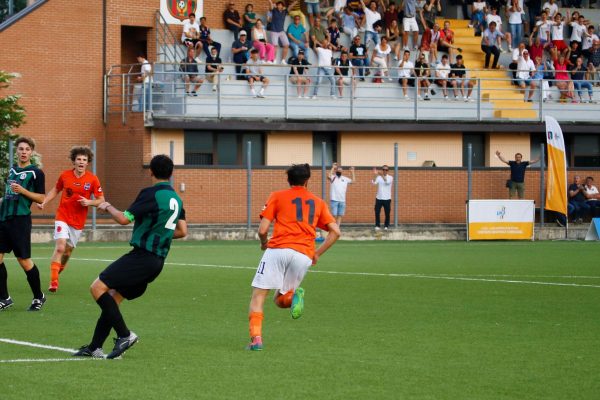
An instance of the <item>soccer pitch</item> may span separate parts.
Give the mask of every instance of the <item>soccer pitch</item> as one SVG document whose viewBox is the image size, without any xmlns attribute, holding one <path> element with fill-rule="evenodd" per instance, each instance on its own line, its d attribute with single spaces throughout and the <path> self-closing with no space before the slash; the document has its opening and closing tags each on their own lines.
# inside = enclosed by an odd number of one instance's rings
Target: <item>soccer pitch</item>
<svg viewBox="0 0 600 400">
<path fill-rule="evenodd" d="M 280 310 L 270 302 L 266 308 L 263 332 L 265 350 L 257 353 L 243 350 L 248 341 L 247 313 L 251 281 L 261 254 L 258 242 L 175 242 L 162 273 L 142 298 L 121 305 L 127 325 L 140 336 L 140 342 L 118 360 L 72 359 L 67 351 L 88 343 L 100 311 L 89 295 L 89 285 L 104 267 L 130 249 L 125 243 L 83 243 L 76 249 L 56 295 L 47 293 L 48 301 L 40 313 L 25 312 L 32 298 L 24 276 L 11 254 L 5 257 L 14 307 L 0 314 L 0 396 L 3 400 L 33 398 L 90 399 L 239 399 L 244 398 L 297 399 L 593 399 L 600 393 L 597 374 L 600 357 L 600 252 L 597 244 L 581 242 L 338 242 L 305 278 L 306 312 L 299 320 L 292 320 L 288 310 Z M 43 286 L 47 288 L 49 259 L 53 248 L 49 245 L 34 245 L 33 256 L 42 273 Z M 50 349 L 9 342 L 5 339 L 57 347 Z M 107 341 L 103 350 L 110 351 L 113 343 Z"/>
</svg>

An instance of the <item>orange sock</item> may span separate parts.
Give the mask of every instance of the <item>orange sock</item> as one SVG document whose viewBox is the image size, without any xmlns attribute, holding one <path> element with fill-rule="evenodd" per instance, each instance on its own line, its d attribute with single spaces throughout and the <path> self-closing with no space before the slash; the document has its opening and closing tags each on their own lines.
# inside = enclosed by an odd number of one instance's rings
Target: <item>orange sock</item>
<svg viewBox="0 0 600 400">
<path fill-rule="evenodd" d="M 59 262 L 53 262 L 51 263 L 51 267 L 50 280 L 53 281 L 57 281 L 61 265 Z"/>
<path fill-rule="evenodd" d="M 66 267 L 66 264 L 60 264 L 59 274 L 63 272 L 63 271 Z"/>
<path fill-rule="evenodd" d="M 295 290 L 290 290 L 284 294 L 277 297 L 275 301 L 276 305 L 281 308 L 289 308 L 291 307 L 294 291 Z"/>
<path fill-rule="evenodd" d="M 262 323 L 264 316 L 265 315 L 261 312 L 250 312 L 249 317 L 249 326 L 250 336 L 251 338 L 257 336 L 262 336 Z"/>
</svg>

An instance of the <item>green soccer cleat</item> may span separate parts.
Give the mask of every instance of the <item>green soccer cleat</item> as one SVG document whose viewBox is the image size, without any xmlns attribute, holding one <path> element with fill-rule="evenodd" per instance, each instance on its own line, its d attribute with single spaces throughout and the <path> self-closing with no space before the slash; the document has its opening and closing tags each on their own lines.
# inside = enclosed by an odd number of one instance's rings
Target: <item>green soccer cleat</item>
<svg viewBox="0 0 600 400">
<path fill-rule="evenodd" d="M 256 351 L 262 351 L 263 349 L 263 345 L 261 336 L 256 336 L 251 338 L 251 343 L 245 347 L 247 350 Z"/>
<path fill-rule="evenodd" d="M 291 308 L 291 315 L 293 319 L 297 319 L 301 317 L 303 313 L 304 309 L 304 288 L 298 287 L 295 291 L 293 296 Z"/>
</svg>

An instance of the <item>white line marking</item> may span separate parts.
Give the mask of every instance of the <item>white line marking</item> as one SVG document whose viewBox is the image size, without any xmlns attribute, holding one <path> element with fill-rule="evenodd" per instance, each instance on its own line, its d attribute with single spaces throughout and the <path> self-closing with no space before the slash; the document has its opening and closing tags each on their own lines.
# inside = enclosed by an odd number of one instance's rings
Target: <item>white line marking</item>
<svg viewBox="0 0 600 400">
<path fill-rule="evenodd" d="M 360 272 L 326 271 L 320 270 L 308 270 L 312 273 L 332 274 L 356 276 L 370 276 L 393 277 L 424 279 L 439 279 L 465 281 L 494 282 L 501 283 L 524 284 L 528 284 L 550 286 L 560 286 L 583 287 L 600 288 L 600 285 L 580 284 L 570 283 L 552 282 L 499 279 L 493 279 L 478 277 L 455 276 L 445 275 L 406 274 L 386 273 Z M 242 269 L 255 270 L 257 267 L 237 266 L 227 265 L 205 264 L 184 263 L 166 262 L 165 265 L 203 267 L 229 269 Z M 77 258 L 72 258 L 73 260 L 84 261 L 90 261 L 111 262 L 115 260 L 101 259 Z M 519 277 L 515 276 L 507 275 L 506 277 Z M 570 276 L 570 278 L 577 278 L 577 276 Z M 545 278 L 541 276 L 538 278 Z"/>
<path fill-rule="evenodd" d="M 41 362 L 55 362 L 76 361 L 81 361 L 100 360 L 104 360 L 100 358 L 93 358 L 91 357 L 87 358 L 83 358 L 79 357 L 81 358 L 65 358 L 43 359 L 16 359 L 4 360 L 0 360 L 0 363 L 18 363 Z"/>
<path fill-rule="evenodd" d="M 10 339 L 4 338 L 0 338 L 0 342 L 24 346 L 60 351 L 68 353 L 75 353 L 77 350 L 66 348 L 35 343 Z"/>
</svg>

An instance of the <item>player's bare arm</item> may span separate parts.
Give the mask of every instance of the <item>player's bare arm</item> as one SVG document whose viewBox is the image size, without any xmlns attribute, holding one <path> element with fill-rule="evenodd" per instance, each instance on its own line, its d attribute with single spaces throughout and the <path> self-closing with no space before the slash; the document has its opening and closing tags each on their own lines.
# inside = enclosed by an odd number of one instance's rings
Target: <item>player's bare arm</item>
<svg viewBox="0 0 600 400">
<path fill-rule="evenodd" d="M 130 224 L 131 221 L 125 216 L 123 212 L 119 210 L 108 202 L 103 202 L 97 206 L 98 208 L 99 209 L 108 213 L 109 213 L 114 220 L 121 225 L 126 225 Z"/>
<path fill-rule="evenodd" d="M 43 194 L 32 192 L 24 188 L 20 185 L 17 183 L 12 183 L 10 186 L 12 191 L 17 194 L 20 194 L 24 196 L 30 200 L 37 203 L 43 203 L 45 199 L 45 194 Z"/>
<path fill-rule="evenodd" d="M 105 198 L 103 196 L 99 197 L 96 199 L 89 199 L 82 196 L 81 195 L 78 201 L 81 205 L 85 207 L 92 206 L 96 207 L 105 202 Z"/>
<path fill-rule="evenodd" d="M 44 209 L 45 205 L 51 202 L 60 192 L 54 187 L 47 193 L 43 202 L 41 203 L 37 203 L 37 207 L 41 210 Z"/>
<path fill-rule="evenodd" d="M 321 246 L 315 251 L 313 258 L 313 265 L 317 264 L 319 258 L 323 254 L 338 240 L 341 235 L 341 232 L 338 225 L 334 222 L 327 224 L 328 234 L 325 240 Z"/>
<path fill-rule="evenodd" d="M 188 233 L 187 228 L 187 223 L 185 220 L 179 219 L 176 226 L 173 236 L 174 239 L 184 238 L 187 234 Z"/>
<path fill-rule="evenodd" d="M 269 219 L 263 217 L 259 225 L 258 234 L 260 240 L 261 246 L 261 250 L 266 250 L 268 243 L 268 234 L 271 222 Z"/>
</svg>

